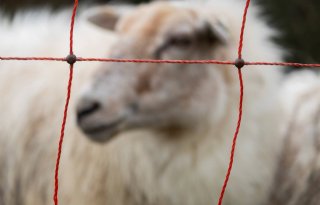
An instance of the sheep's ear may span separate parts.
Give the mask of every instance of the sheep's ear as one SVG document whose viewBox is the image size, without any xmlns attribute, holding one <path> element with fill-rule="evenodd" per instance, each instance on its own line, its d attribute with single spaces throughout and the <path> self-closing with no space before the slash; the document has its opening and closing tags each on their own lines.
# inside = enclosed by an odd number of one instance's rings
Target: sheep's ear
<svg viewBox="0 0 320 205">
<path fill-rule="evenodd" d="M 98 6 L 87 11 L 87 20 L 93 24 L 105 29 L 110 30 L 115 30 L 116 25 L 118 21 L 121 17 L 122 16 L 132 10 L 133 6 L 115 5 L 109 5 L 107 6 Z"/>
<path fill-rule="evenodd" d="M 200 30 L 204 38 L 211 42 L 218 42 L 223 44 L 227 44 L 229 40 L 230 36 L 229 32 L 225 25 L 222 22 L 218 21 L 212 22 L 204 20 L 203 20 L 201 25 L 201 29 Z"/>
</svg>

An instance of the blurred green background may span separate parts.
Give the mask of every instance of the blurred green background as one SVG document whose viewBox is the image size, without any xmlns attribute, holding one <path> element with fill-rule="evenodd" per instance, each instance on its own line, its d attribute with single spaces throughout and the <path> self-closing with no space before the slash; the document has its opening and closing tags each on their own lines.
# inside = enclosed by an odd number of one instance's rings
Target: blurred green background
<svg viewBox="0 0 320 205">
<path fill-rule="evenodd" d="M 320 63 L 320 24 L 319 26 L 320 18 L 320 0 L 252 0 L 253 2 L 261 5 L 262 9 L 262 14 L 267 18 L 270 25 L 280 31 L 280 35 L 273 40 L 283 48 L 288 52 L 283 60 L 304 63 Z M 19 9 L 39 7 L 45 6 L 56 10 L 63 7 L 72 5 L 73 1 L 71 0 L 0 0 L 0 8 L 8 13 L 13 13 Z M 121 2 L 128 2 L 136 4 L 151 1 L 149 0 L 115 0 L 111 1 L 105 0 L 80 0 L 80 3 L 87 4 L 105 3 L 110 2 L 116 3 Z"/>
</svg>

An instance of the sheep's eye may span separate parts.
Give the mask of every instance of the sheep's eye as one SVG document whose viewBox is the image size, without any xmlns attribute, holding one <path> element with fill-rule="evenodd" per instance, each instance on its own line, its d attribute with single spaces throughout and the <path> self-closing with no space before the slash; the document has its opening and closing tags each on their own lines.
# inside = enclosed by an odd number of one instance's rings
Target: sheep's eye
<svg viewBox="0 0 320 205">
<path fill-rule="evenodd" d="M 182 47 L 184 48 L 190 46 L 192 44 L 192 40 L 190 36 L 186 36 L 183 35 L 179 36 L 174 36 L 170 38 L 169 39 L 167 43 L 168 45 L 169 46 Z"/>
<path fill-rule="evenodd" d="M 173 47 L 175 48 L 182 49 L 186 49 L 192 45 L 193 44 L 193 40 L 191 36 L 187 35 L 177 35 L 169 37 L 166 42 L 155 51 L 155 57 L 158 59 L 160 59 L 163 52 L 168 49 Z"/>
</svg>

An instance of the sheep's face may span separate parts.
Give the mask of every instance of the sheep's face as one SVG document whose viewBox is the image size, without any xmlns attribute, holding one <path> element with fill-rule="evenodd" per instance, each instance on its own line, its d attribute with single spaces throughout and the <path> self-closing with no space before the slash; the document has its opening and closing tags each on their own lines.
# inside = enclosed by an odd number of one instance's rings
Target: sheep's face
<svg viewBox="0 0 320 205">
<path fill-rule="evenodd" d="M 78 123 L 81 128 L 91 139 L 101 142 L 106 141 L 119 132 L 131 129 L 144 128 L 162 130 L 184 130 L 202 123 L 214 112 L 218 113 L 223 100 L 221 96 L 223 83 L 221 69 L 214 69 L 214 65 L 149 64 L 148 64 L 103 63 L 97 72 L 91 84 L 84 93 L 78 105 Z M 208 21 L 202 18 L 199 12 L 195 9 L 176 6 L 169 3 L 157 3 L 138 8 L 121 18 L 115 25 L 115 31 L 118 36 L 118 40 L 113 46 L 109 57 L 113 58 L 146 59 L 211 59 L 218 58 L 222 60 L 227 57 L 223 53 L 227 44 L 227 31 L 219 21 Z M 95 23 L 108 28 L 112 27 L 118 18 L 111 11 L 101 10 L 90 19 Z"/>
</svg>

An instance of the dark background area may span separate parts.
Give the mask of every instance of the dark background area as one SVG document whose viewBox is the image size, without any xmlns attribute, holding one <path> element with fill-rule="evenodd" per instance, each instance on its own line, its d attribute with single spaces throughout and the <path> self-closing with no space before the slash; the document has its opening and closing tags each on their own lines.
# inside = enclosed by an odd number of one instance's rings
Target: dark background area
<svg viewBox="0 0 320 205">
<path fill-rule="evenodd" d="M 269 21 L 269 23 L 279 31 L 281 35 L 274 40 L 285 49 L 288 53 L 284 60 L 305 63 L 320 63 L 320 0 L 254 0 L 262 5 L 263 13 Z"/>
<path fill-rule="evenodd" d="M 73 5 L 74 0 L 0 0 L 0 7 L 7 11 L 8 12 L 12 12 L 20 9 L 31 8 L 40 8 L 46 6 L 55 10 L 59 9 L 64 7 Z M 94 4 L 98 4 L 111 2 L 113 3 L 124 2 L 128 2 L 134 4 L 136 4 L 153 1 L 151 0 L 79 0 L 79 4 L 85 3 Z"/>
<path fill-rule="evenodd" d="M 306 63 L 320 63 L 320 24 L 319 26 L 320 19 L 320 0 L 253 0 L 254 3 L 259 3 L 262 7 L 263 15 L 267 18 L 270 25 L 280 31 L 280 35 L 273 40 L 287 51 L 284 61 L 288 61 Z M 45 6 L 56 10 L 73 4 L 73 0 L 0 0 L 0 8 L 9 14 L 13 14 L 17 10 L 28 8 L 40 8 Z M 149 0 L 89 0 L 80 0 L 80 4 L 94 4 L 111 2 L 115 3 L 122 2 L 128 2 L 136 4 L 151 1 Z"/>
</svg>

